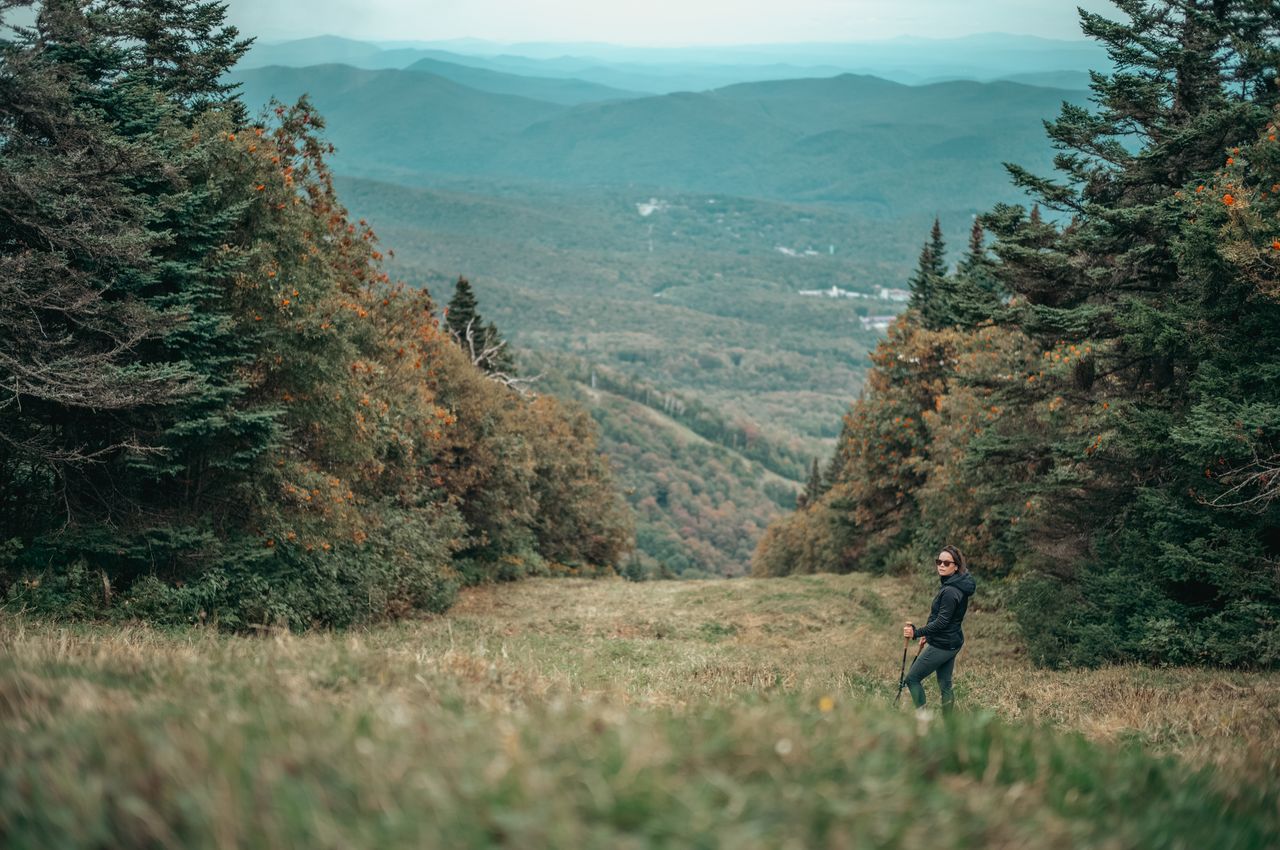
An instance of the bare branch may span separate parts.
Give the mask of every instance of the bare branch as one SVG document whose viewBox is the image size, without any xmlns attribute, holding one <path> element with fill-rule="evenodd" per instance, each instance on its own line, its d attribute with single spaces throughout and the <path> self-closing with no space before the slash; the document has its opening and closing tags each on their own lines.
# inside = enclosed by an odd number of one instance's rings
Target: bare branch
<svg viewBox="0 0 1280 850">
<path fill-rule="evenodd" d="M 1202 503 L 1223 508 L 1244 508 L 1261 512 L 1267 508 L 1271 502 L 1280 496 L 1280 452 L 1265 458 L 1259 456 L 1255 449 L 1254 460 L 1217 477 L 1221 483 L 1230 485 L 1229 489 L 1212 499 L 1199 499 Z"/>
<path fill-rule="evenodd" d="M 542 373 L 529 377 L 518 377 L 492 368 L 498 357 L 507 344 L 505 340 L 501 340 L 495 344 L 484 346 L 483 341 L 477 342 L 475 331 L 475 321 L 473 317 L 467 324 L 464 337 L 458 340 L 464 347 L 468 354 L 472 363 L 486 373 L 489 378 L 515 391 L 523 396 L 537 396 L 530 387 L 543 377 Z"/>
</svg>

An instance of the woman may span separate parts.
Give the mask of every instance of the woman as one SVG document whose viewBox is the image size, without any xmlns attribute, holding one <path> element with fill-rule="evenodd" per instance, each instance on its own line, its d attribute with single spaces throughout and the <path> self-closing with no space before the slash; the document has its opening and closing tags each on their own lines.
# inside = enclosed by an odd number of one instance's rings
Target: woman
<svg viewBox="0 0 1280 850">
<path fill-rule="evenodd" d="M 942 586 L 933 601 L 927 626 L 916 628 L 909 622 L 905 625 L 903 634 L 906 639 L 918 638 L 923 649 L 907 673 L 905 680 L 917 709 L 924 707 L 926 700 L 922 680 L 935 671 L 941 691 L 942 709 L 949 713 L 954 703 L 952 684 L 955 658 L 963 644 L 964 638 L 961 626 L 969 600 L 977 586 L 969 572 L 963 556 L 956 547 L 949 545 L 943 548 L 934 562 Z"/>
</svg>

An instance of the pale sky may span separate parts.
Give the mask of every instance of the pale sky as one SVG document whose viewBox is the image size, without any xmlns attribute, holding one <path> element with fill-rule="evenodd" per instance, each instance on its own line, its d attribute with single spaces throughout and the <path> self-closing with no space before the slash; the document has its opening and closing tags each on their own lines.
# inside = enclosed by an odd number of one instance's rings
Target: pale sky
<svg viewBox="0 0 1280 850">
<path fill-rule="evenodd" d="M 1080 39 L 1076 6 L 1120 17 L 1108 0 L 229 0 L 230 20 L 246 35 L 269 40 L 331 34 L 365 40 L 402 41 L 472 37 L 501 42 L 542 41 L 594 41 L 646 46 L 867 41 L 906 35 L 943 38 L 986 32 L 1000 32 L 1066 39 Z"/>
</svg>

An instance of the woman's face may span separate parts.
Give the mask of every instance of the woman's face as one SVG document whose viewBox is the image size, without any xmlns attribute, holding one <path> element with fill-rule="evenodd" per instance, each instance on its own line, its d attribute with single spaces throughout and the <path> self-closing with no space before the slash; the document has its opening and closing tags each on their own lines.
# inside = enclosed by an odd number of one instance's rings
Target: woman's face
<svg viewBox="0 0 1280 850">
<path fill-rule="evenodd" d="M 955 574 L 958 568 L 953 555 L 947 551 L 942 551 L 936 556 L 935 563 L 938 574 L 942 577 L 948 577 Z"/>
</svg>

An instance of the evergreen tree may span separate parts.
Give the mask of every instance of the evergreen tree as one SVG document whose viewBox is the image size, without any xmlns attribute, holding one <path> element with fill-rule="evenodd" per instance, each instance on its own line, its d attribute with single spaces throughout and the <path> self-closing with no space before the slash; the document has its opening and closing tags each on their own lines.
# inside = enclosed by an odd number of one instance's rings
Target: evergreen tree
<svg viewBox="0 0 1280 850">
<path fill-rule="evenodd" d="M 931 271 L 935 277 L 943 277 L 947 274 L 948 266 L 945 259 L 945 245 L 939 218 L 935 217 L 930 233 L 928 245 L 934 264 Z"/>
<path fill-rule="evenodd" d="M 929 238 L 922 248 L 916 270 L 909 282 L 910 296 L 908 303 L 909 308 L 917 311 L 926 327 L 939 328 L 945 326 L 949 319 L 946 286 L 947 266 L 945 258 L 945 246 L 939 221 L 936 217 Z"/>
<path fill-rule="evenodd" d="M 122 454 L 156 451 L 155 443 L 137 429 L 114 425 L 118 413 L 142 406 L 162 408 L 193 389 L 195 375 L 173 365 L 140 365 L 140 348 L 172 328 L 175 320 L 146 305 L 133 284 L 156 274 L 151 255 L 164 238 L 148 226 L 148 199 L 133 189 L 129 175 L 161 170 L 163 159 L 145 143 L 120 137 L 87 95 L 79 67 L 91 64 L 90 55 L 79 47 L 86 17 L 75 3 L 54 3 L 44 5 L 34 28 L 20 29 L 0 43 L 4 68 L 0 76 L 0 290 L 0 478 L 0 502 L 6 533 L 29 535 L 38 527 L 75 522 L 82 494 L 70 483 L 78 474 Z"/>
<path fill-rule="evenodd" d="M 958 271 L 962 273 L 969 273 L 986 263 L 985 232 L 980 219 L 975 217 L 972 225 L 966 253 L 958 265 Z"/>
<path fill-rule="evenodd" d="M 213 154 L 209 145 L 191 145 L 178 103 L 153 96 L 146 45 L 131 40 L 132 25 L 151 8 L 55 1 L 41 4 L 35 25 L 6 42 L 5 153 L 5 209 L 5 264 L 21 273 L 4 275 L 15 304 L 39 305 L 16 347 L 30 355 L 43 351 L 53 360 L 14 367 L 20 373 L 37 364 L 39 382 L 5 382 L 16 390 L 11 428 L 21 434 L 11 445 L 42 448 L 46 472 L 57 477 L 68 521 L 74 524 L 99 519 L 131 527 L 127 513 L 153 514 L 142 502 L 168 507 L 174 467 L 135 488 L 126 484 L 138 469 L 171 463 L 164 431 L 183 418 L 177 410 L 219 390 L 195 362 L 203 355 L 244 360 L 244 344 L 234 339 L 223 316 L 207 315 L 196 306 L 208 294 L 211 278 L 226 281 L 236 268 L 234 254 L 210 263 L 214 245 L 223 243 L 244 209 L 217 198 L 222 187 L 187 183 Z M 183 38 L 220 40 L 189 20 Z M 66 330 L 51 344 L 38 341 L 61 323 Z M 220 336 L 223 349 L 204 340 L 201 333 Z M 51 193 L 48 201 L 30 197 L 31 188 Z M 207 64 L 206 70 L 219 77 L 228 66 Z M 206 12 L 207 23 L 214 27 L 222 17 Z"/>
<path fill-rule="evenodd" d="M 814 458 L 806 485 L 801 497 L 803 501 L 802 506 L 815 505 L 825 491 L 822 475 L 817 458 Z"/>
<path fill-rule="evenodd" d="M 967 251 L 957 266 L 954 275 L 946 280 L 944 287 L 947 314 L 950 324 L 969 329 L 976 328 L 984 322 L 997 319 L 1002 313 L 1004 294 L 995 272 L 995 265 L 987 254 L 985 246 L 985 232 L 980 219 L 975 218 L 971 231 Z"/>
<path fill-rule="evenodd" d="M 235 31 L 218 31 L 225 14 L 223 8 L 192 3 L 79 4 L 45 3 L 23 48 L 56 64 L 78 109 L 92 111 L 103 124 L 106 145 L 126 145 L 147 153 L 153 164 L 118 170 L 116 194 L 142 202 L 150 248 L 120 281 L 98 284 L 135 299 L 166 321 L 164 330 L 134 347 L 130 368 L 141 373 L 191 376 L 182 397 L 163 407 L 133 404 L 106 420 L 91 410 L 63 409 L 82 439 L 134 447 L 130 450 L 100 453 L 96 463 L 63 470 L 64 498 L 83 552 L 100 564 L 112 563 L 115 580 L 128 582 L 140 574 L 180 575 L 191 558 L 218 558 L 214 530 L 230 505 L 243 505 L 245 473 L 284 438 L 276 408 L 245 403 L 244 375 L 253 362 L 257 335 L 233 316 L 225 294 L 246 265 L 247 253 L 232 248 L 254 196 L 248 177 L 227 166 L 225 142 L 238 129 L 231 114 L 208 112 L 197 119 L 190 104 L 212 105 L 228 92 L 218 80 L 249 44 L 234 41 Z"/>
<path fill-rule="evenodd" d="M 469 332 L 475 333 L 477 326 L 481 326 L 478 310 L 478 302 L 468 279 L 460 276 L 455 285 L 455 291 L 447 306 L 446 323 L 451 334 L 460 341 L 465 341 Z"/>
<path fill-rule="evenodd" d="M 33 462 L 84 464 L 90 456 L 133 441 L 129 434 L 113 445 L 58 444 L 58 433 L 66 427 L 61 415 L 69 406 L 114 410 L 141 404 L 162 404 L 176 396 L 187 375 L 178 372 L 129 370 L 138 346 L 174 324 L 127 292 L 132 281 L 163 237 L 147 228 L 147 199 L 132 191 L 124 175 L 161 166 L 155 152 L 117 136 L 75 90 L 56 45 L 72 41 L 82 16 L 74 5 L 54 4 L 45 8 L 38 29 L 19 29 L 15 38 L 0 41 L 4 71 L 0 76 L 0 146 L 5 168 L 0 169 L 0 289 L 5 332 L 0 338 L 0 366 L 5 396 L 0 432 L 11 450 Z"/>
<path fill-rule="evenodd" d="M 1098 111 L 1067 105 L 1048 129 L 1065 182 L 1054 182 L 1012 166 L 1013 177 L 1049 207 L 1077 217 L 1065 230 L 1010 208 L 998 208 L 987 220 L 996 232 L 999 280 L 1016 296 L 1012 319 L 1043 351 L 1043 367 L 1004 388 L 1000 407 L 1010 413 L 967 462 L 975 466 L 999 463 L 1035 471 L 1029 485 L 1011 477 L 1004 503 L 1025 499 L 1045 506 L 1024 524 L 1028 575 L 1022 609 L 1037 620 L 1030 633 L 1037 656 L 1046 661 L 1086 661 L 1148 653 L 1159 656 L 1151 625 L 1160 621 L 1179 634 L 1207 636 L 1243 587 L 1265 584 L 1266 523 L 1243 536 L 1237 519 L 1182 500 L 1188 484 L 1177 438 L 1195 404 L 1210 367 L 1204 358 L 1247 319 L 1184 288 L 1185 262 L 1177 253 L 1185 224 L 1174 201 L 1178 191 L 1193 193 L 1220 168 L 1235 163 L 1235 147 L 1264 128 L 1276 102 L 1277 42 L 1280 14 L 1274 4 L 1231 0 L 1160 2 L 1117 2 L 1129 20 L 1119 22 L 1082 12 L 1083 30 L 1105 44 L 1118 70 L 1092 78 Z M 1011 412 L 1032 409 L 1052 413 L 1047 421 Z M 1222 648 L 1211 657 L 1233 663 L 1240 659 Z M 1046 609 L 1060 615 L 1047 622 L 1040 617 Z"/>
<path fill-rule="evenodd" d="M 849 435 L 849 422 L 847 417 L 842 420 L 841 430 L 836 442 L 836 446 L 823 471 L 823 493 L 827 492 L 839 481 L 841 473 L 847 462 L 844 452 L 844 447 L 848 445 Z"/>
<path fill-rule="evenodd" d="M 213 0 L 99 0 L 89 6 L 110 21 L 110 30 L 119 38 L 135 46 L 122 66 L 125 72 L 182 107 L 187 123 L 195 122 L 209 108 L 225 111 L 236 125 L 243 123 L 245 116 L 243 106 L 235 93 L 240 84 L 225 83 L 225 72 L 235 64 L 251 46 L 252 40 L 240 39 L 236 28 L 226 24 L 227 6 Z"/>
<path fill-rule="evenodd" d="M 805 485 L 805 497 L 811 505 L 816 502 L 822 497 L 824 489 L 822 483 L 822 473 L 818 468 L 818 459 L 816 456 L 813 460 L 813 467 L 809 471 L 809 481 Z"/>
<path fill-rule="evenodd" d="M 458 277 L 453 298 L 449 302 L 446 314 L 446 323 L 450 332 L 458 343 L 469 355 L 474 363 L 488 373 L 512 377 L 516 375 L 514 357 L 493 322 L 486 323 L 478 311 L 478 303 L 471 284 L 465 277 Z"/>
</svg>

